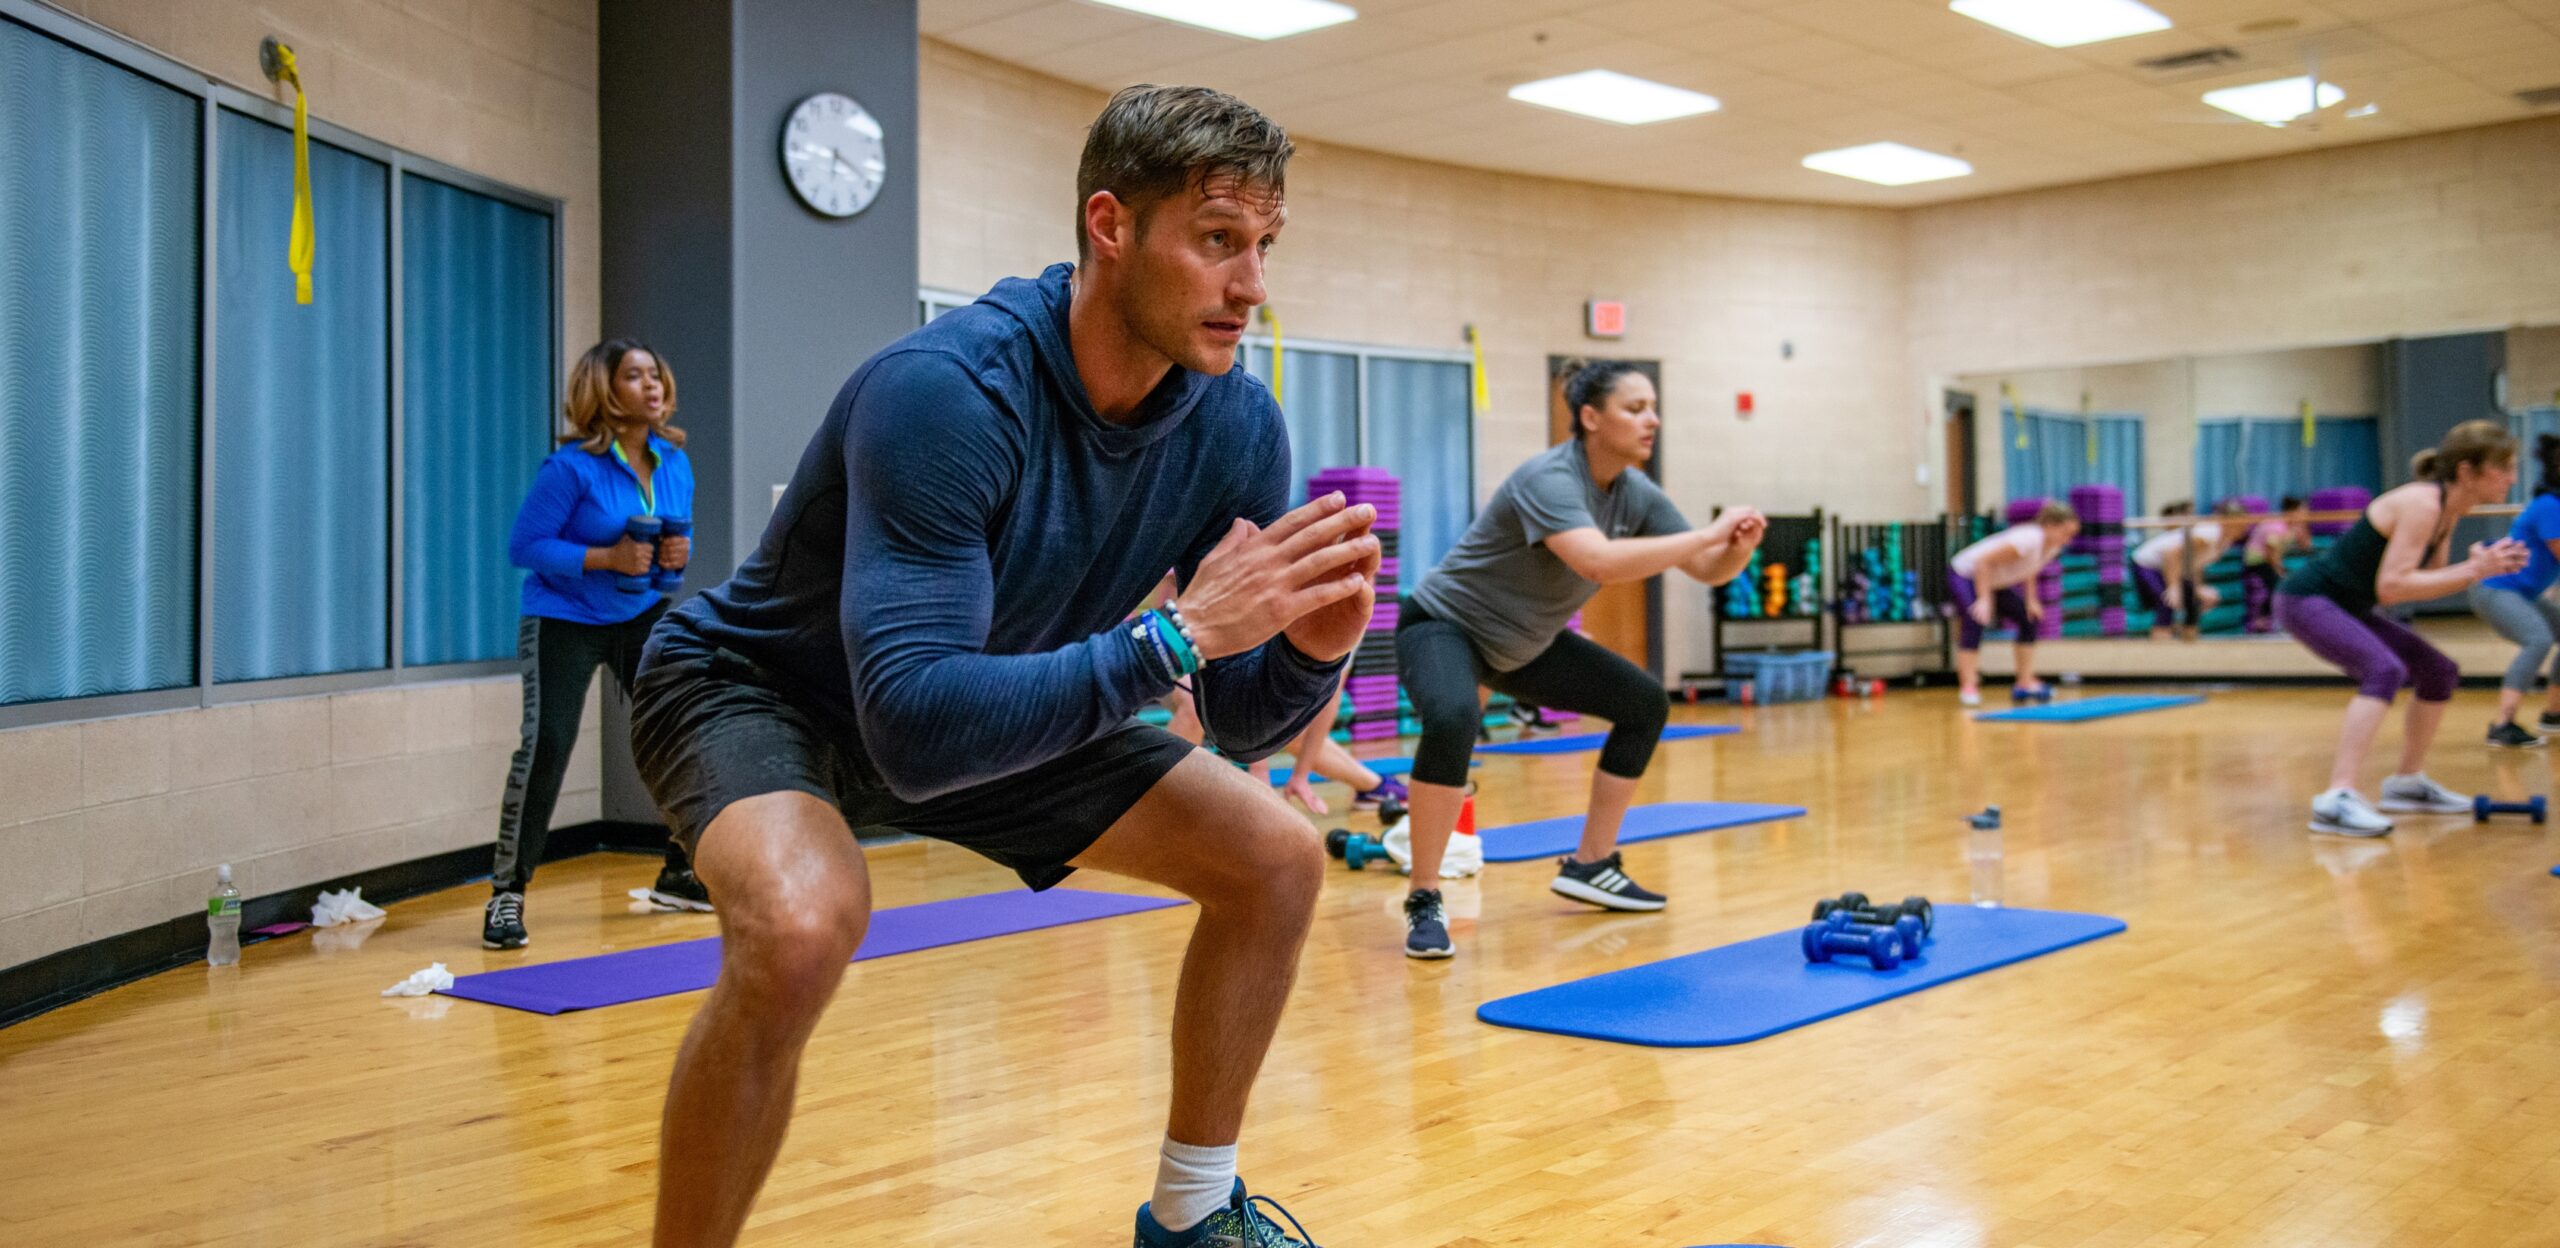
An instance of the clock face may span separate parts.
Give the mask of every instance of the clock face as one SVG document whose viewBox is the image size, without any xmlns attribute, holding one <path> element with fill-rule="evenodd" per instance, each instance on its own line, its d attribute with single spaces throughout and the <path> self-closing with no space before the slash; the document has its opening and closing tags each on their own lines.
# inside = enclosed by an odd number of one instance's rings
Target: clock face
<svg viewBox="0 0 2560 1248">
<path fill-rule="evenodd" d="M 781 151 L 786 177 L 797 196 L 812 209 L 834 218 L 850 217 L 872 204 L 886 179 L 887 165 L 882 126 L 858 102 L 838 93 L 818 93 L 800 102 L 791 113 L 782 136 Z"/>
</svg>

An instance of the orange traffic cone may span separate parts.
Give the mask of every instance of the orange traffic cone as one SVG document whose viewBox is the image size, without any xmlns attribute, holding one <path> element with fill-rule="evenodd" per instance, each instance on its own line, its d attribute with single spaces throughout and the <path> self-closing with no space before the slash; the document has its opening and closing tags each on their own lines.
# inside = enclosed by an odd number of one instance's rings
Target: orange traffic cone
<svg viewBox="0 0 2560 1248">
<path fill-rule="evenodd" d="M 1477 831 L 1475 814 L 1472 794 L 1464 798 L 1454 831 L 1461 835 L 1475 835 Z"/>
</svg>

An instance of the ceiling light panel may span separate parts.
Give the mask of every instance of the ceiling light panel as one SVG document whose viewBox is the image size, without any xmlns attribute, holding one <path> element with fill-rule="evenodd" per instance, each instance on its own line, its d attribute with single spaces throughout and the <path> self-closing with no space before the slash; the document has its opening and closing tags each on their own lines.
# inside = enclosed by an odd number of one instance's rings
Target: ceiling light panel
<svg viewBox="0 0 2560 1248">
<path fill-rule="evenodd" d="M 1595 69 L 1515 86 L 1507 94 L 1515 100 L 1625 125 L 1647 124 L 1715 111 L 1722 106 L 1713 96 L 1601 69 Z"/>
<path fill-rule="evenodd" d="M 2280 125 L 2319 109 L 2336 105 L 2345 99 L 2345 90 L 2334 82 L 2316 81 L 2307 75 L 2221 89 L 2204 93 L 2202 99 L 2208 105 L 2248 119 L 2270 125 Z"/>
<path fill-rule="evenodd" d="M 1970 175 L 1974 168 L 1966 161 L 1892 142 L 1880 142 L 1816 153 L 1802 158 L 1803 167 L 1885 186 L 1898 186 Z"/>
<path fill-rule="evenodd" d="M 1093 3 L 1187 25 L 1258 40 L 1278 39 L 1351 21 L 1358 16 L 1356 9 L 1330 0 L 1088 0 Z"/>
<path fill-rule="evenodd" d="M 2050 47 L 2070 47 L 2171 28 L 2170 20 L 2136 0 L 1950 0 L 1950 10 Z"/>
</svg>

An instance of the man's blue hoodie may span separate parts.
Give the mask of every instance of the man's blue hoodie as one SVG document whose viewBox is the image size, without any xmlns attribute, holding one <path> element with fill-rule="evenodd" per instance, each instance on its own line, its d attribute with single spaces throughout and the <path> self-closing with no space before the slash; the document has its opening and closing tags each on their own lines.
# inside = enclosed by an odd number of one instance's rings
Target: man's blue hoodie
<svg viewBox="0 0 2560 1248">
<path fill-rule="evenodd" d="M 1045 763 L 1103 735 L 1172 688 L 1121 623 L 1171 567 L 1182 585 L 1239 516 L 1267 526 L 1287 508 L 1291 458 L 1280 411 L 1260 382 L 1238 368 L 1216 378 L 1174 368 L 1127 426 L 1106 422 L 1093 410 L 1067 343 L 1071 266 L 1059 264 L 1036 280 L 1006 279 L 977 302 L 907 335 L 862 365 L 838 393 L 752 555 L 729 580 L 670 613 L 651 642 L 645 668 L 676 637 L 733 651 L 775 674 L 780 691 L 841 734 L 844 749 L 868 758 L 898 798 L 918 802 Z M 1341 664 L 1314 662 L 1278 636 L 1258 649 L 1210 663 L 1195 680 L 1210 736 L 1230 755 L 1253 760 L 1279 749 L 1334 695 Z"/>
</svg>

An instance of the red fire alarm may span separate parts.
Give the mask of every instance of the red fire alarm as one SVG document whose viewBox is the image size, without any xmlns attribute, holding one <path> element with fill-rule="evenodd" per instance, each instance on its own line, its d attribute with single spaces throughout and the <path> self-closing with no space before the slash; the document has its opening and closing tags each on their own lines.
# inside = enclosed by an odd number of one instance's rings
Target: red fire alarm
<svg viewBox="0 0 2560 1248">
<path fill-rule="evenodd" d="M 1626 330 L 1626 306 L 1623 301 L 1605 300 L 1594 300 L 1586 302 L 1586 332 L 1589 337 L 1603 339 L 1622 338 Z"/>
<path fill-rule="evenodd" d="M 1753 394 L 1748 391 L 1737 392 L 1736 405 L 1737 418 L 1748 419 L 1754 414 L 1754 401 Z"/>
</svg>

